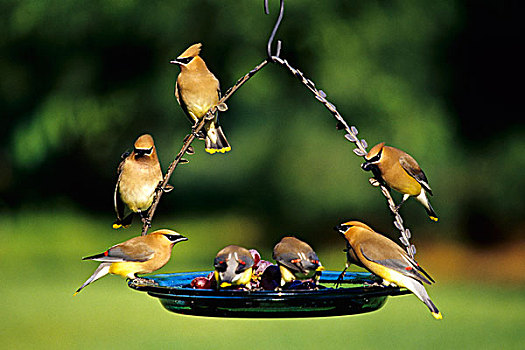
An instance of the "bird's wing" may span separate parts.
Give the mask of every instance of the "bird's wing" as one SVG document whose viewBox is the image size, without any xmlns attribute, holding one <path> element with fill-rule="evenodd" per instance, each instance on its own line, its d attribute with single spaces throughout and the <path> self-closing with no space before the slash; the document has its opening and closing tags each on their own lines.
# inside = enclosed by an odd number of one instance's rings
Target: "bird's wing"
<svg viewBox="0 0 525 350">
<path fill-rule="evenodd" d="M 105 262 L 143 262 L 149 260 L 154 256 L 155 252 L 150 246 L 143 242 L 134 242 L 133 244 L 127 243 L 116 245 L 107 250 L 106 252 L 92 256 L 83 258 L 83 260 L 91 260 Z"/>
<path fill-rule="evenodd" d="M 293 272 L 302 273 L 309 273 L 304 269 L 307 267 L 311 267 L 312 263 L 303 259 L 296 253 L 292 252 L 287 252 L 289 253 L 284 253 L 279 255 L 275 260 L 279 263 L 287 268 Z"/>
<path fill-rule="evenodd" d="M 189 112 L 186 104 L 184 101 L 184 100 L 180 94 L 180 86 L 178 81 L 177 79 L 175 86 L 175 96 L 177 100 L 183 111 L 189 120 L 192 125 L 196 123 L 196 120 L 192 118 L 192 117 Z"/>
<path fill-rule="evenodd" d="M 404 170 L 412 177 L 432 196 L 432 191 L 428 183 L 426 176 L 415 160 L 411 156 L 407 155 L 404 155 L 399 158 L 399 161 Z"/>
<path fill-rule="evenodd" d="M 127 160 L 126 159 L 122 160 L 118 167 L 117 171 L 118 177 L 115 188 L 114 193 L 114 206 L 117 217 L 117 219 L 119 222 L 123 220 L 124 219 L 124 215 L 125 205 L 122 201 L 119 194 L 119 187 L 122 174 L 122 170 L 124 163 Z"/>
<path fill-rule="evenodd" d="M 360 248 L 361 252 L 366 259 L 396 271 L 404 275 L 418 280 L 425 283 L 430 284 L 435 281 L 421 268 L 417 262 L 412 259 L 398 246 L 393 243 L 394 247 L 375 241 L 373 245 L 369 244 L 365 241 L 360 244 Z"/>
</svg>

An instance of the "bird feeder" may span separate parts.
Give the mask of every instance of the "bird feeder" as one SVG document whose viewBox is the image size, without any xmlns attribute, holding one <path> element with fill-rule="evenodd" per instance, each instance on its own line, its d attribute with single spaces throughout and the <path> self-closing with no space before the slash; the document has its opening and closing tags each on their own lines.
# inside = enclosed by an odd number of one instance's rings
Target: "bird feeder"
<svg viewBox="0 0 525 350">
<path fill-rule="evenodd" d="M 407 290 L 396 287 L 380 285 L 381 279 L 372 274 L 364 272 L 347 272 L 343 278 L 338 280 L 341 273 L 336 271 L 323 271 L 317 289 L 306 290 L 296 289 L 275 291 L 267 290 L 254 291 L 237 289 L 195 289 L 190 286 L 191 281 L 197 277 L 206 277 L 211 271 L 202 271 L 153 275 L 143 279 L 129 281 L 128 285 L 133 289 L 145 292 L 149 295 L 159 299 L 164 308 L 172 312 L 180 314 L 214 317 L 263 318 L 285 318 L 318 317 L 349 315 L 365 313 L 380 309 L 386 302 L 388 297 L 409 294 Z M 336 283 L 341 286 L 335 288 Z"/>
<path fill-rule="evenodd" d="M 315 288 L 265 290 L 240 288 L 236 289 L 199 289 L 191 287 L 191 282 L 196 278 L 208 276 L 211 271 L 200 271 L 153 275 L 128 281 L 128 287 L 159 299 L 163 307 L 172 312 L 180 314 L 214 317 L 263 318 L 290 318 L 335 316 L 360 314 L 378 310 L 385 304 L 389 296 L 396 296 L 410 294 L 408 290 L 390 285 L 381 285 L 382 279 L 370 273 L 364 272 L 346 272 L 343 277 L 339 271 L 323 271 Z M 222 96 L 217 106 L 211 108 L 207 114 L 186 138 L 182 148 L 169 168 L 160 189 L 164 188 L 177 165 L 188 162 L 183 156 L 194 153 L 190 145 L 206 122 L 225 102 L 239 87 L 269 63 L 276 63 L 286 68 L 304 84 L 337 120 L 338 128 L 346 130 L 345 138 L 356 145 L 354 152 L 358 157 L 366 155 L 367 142 L 357 137 L 358 132 L 355 126 L 349 127 L 334 105 L 327 100 L 324 92 L 316 88 L 314 83 L 280 57 L 281 41 L 277 42 L 276 52 L 272 54 L 272 44 L 275 34 L 283 16 L 285 1 L 281 0 L 279 17 L 274 27 L 267 45 L 268 58 L 244 76 Z M 372 179 L 371 184 L 380 188 L 387 199 L 391 211 L 394 216 L 395 227 L 401 231 L 401 241 L 412 258 L 415 253 L 415 247 L 409 243 L 410 231 L 406 229 L 387 188 L 377 180 Z M 163 191 L 159 191 L 149 211 L 148 223 L 150 222 Z M 149 225 L 144 225 L 142 234 L 146 235 Z M 265 10 L 268 15 L 267 0 L 265 0 Z"/>
</svg>

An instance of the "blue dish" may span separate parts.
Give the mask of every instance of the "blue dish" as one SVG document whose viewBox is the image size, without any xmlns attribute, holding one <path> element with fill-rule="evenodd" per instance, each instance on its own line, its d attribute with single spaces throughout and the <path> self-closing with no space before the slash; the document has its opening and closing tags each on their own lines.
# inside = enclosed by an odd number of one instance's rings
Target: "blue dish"
<svg viewBox="0 0 525 350">
<path fill-rule="evenodd" d="M 189 286 L 194 277 L 206 277 L 211 271 L 191 272 L 153 275 L 147 277 L 152 283 L 129 280 L 128 285 L 135 290 L 147 292 L 150 296 L 159 298 L 161 303 L 167 310 L 182 314 L 215 317 L 266 318 L 317 317 L 348 315 L 370 312 L 381 308 L 385 303 L 388 296 L 396 296 L 410 293 L 409 291 L 396 287 L 387 287 L 376 284 L 382 280 L 372 274 L 363 272 L 347 272 L 339 287 L 335 289 L 334 285 L 340 275 L 339 271 L 323 271 L 317 290 L 294 290 L 272 291 L 265 290 L 257 291 L 234 290 L 195 289 Z"/>
</svg>

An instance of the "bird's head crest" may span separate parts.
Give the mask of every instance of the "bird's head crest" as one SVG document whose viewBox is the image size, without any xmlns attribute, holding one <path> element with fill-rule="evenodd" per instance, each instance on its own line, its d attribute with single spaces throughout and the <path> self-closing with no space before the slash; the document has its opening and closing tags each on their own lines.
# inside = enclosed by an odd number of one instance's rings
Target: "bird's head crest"
<svg viewBox="0 0 525 350">
<path fill-rule="evenodd" d="M 145 135 L 142 135 L 135 141 L 134 146 L 137 149 L 148 149 L 154 146 L 154 142 L 152 136 L 148 134 L 143 134 Z"/>
<path fill-rule="evenodd" d="M 381 153 L 385 145 L 385 142 L 381 142 L 373 147 L 372 148 L 365 157 L 366 160 L 369 161 L 376 160 L 373 158 L 379 158 L 381 157 Z"/>
<path fill-rule="evenodd" d="M 201 43 L 197 43 L 192 45 L 183 52 L 178 58 L 182 58 L 193 57 L 198 56 L 201 50 L 202 45 Z"/>
</svg>

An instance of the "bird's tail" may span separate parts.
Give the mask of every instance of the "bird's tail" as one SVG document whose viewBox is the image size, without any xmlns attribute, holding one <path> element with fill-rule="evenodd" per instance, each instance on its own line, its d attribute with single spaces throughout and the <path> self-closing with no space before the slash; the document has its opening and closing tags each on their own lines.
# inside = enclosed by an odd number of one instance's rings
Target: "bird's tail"
<svg viewBox="0 0 525 350">
<path fill-rule="evenodd" d="M 226 138 L 222 130 L 221 126 L 217 125 L 213 120 L 207 127 L 207 133 L 205 141 L 205 151 L 211 154 L 218 153 L 216 152 L 223 153 L 230 151 L 231 147 Z"/>
<path fill-rule="evenodd" d="M 74 292 L 74 296 L 78 294 L 82 289 L 91 283 L 108 274 L 110 269 L 111 263 L 101 263 L 97 269 L 95 271 L 81 287 L 77 289 L 75 293 Z"/>
<path fill-rule="evenodd" d="M 413 293 L 427 306 L 435 319 L 442 319 L 442 314 L 431 300 L 422 283 L 412 279 L 404 281 L 405 287 Z"/>
<path fill-rule="evenodd" d="M 438 220 L 437 214 L 436 214 L 429 201 L 426 195 L 426 193 L 424 189 L 422 189 L 421 192 L 416 198 L 420 203 L 422 203 L 425 208 L 428 215 L 431 220 L 437 222 Z"/>
<path fill-rule="evenodd" d="M 118 218 L 114 221 L 113 226 L 112 224 L 113 229 L 118 229 L 122 227 L 127 228 L 131 225 L 134 213 L 132 212 L 122 219 Z"/>
</svg>

